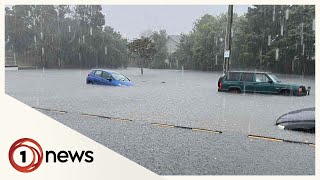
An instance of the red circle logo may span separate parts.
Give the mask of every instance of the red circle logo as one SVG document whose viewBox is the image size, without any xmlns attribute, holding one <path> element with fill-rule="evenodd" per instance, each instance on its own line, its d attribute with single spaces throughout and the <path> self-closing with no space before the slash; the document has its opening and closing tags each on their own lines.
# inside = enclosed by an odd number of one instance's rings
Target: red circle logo
<svg viewBox="0 0 320 180">
<path fill-rule="evenodd" d="M 24 173 L 28 173 L 33 171 L 37 169 L 41 164 L 43 159 L 43 151 L 39 143 L 32 139 L 28 138 L 22 138 L 13 143 L 9 151 L 9 160 L 11 164 L 16 170 Z M 25 147 L 32 151 L 33 156 L 32 160 L 30 164 L 26 166 L 21 166 L 16 163 L 14 159 L 14 152 L 21 147 Z"/>
</svg>

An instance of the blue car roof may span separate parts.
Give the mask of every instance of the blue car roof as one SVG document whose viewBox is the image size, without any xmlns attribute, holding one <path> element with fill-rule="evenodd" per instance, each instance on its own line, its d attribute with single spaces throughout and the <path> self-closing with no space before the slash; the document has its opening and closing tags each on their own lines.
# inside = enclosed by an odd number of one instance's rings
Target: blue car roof
<svg viewBox="0 0 320 180">
<path fill-rule="evenodd" d="M 228 71 L 231 73 L 260 73 L 269 74 L 273 74 L 270 72 L 256 71 Z"/>
<path fill-rule="evenodd" d="M 92 69 L 92 71 L 94 71 L 98 70 L 110 73 L 118 73 L 115 71 L 104 69 Z"/>
</svg>

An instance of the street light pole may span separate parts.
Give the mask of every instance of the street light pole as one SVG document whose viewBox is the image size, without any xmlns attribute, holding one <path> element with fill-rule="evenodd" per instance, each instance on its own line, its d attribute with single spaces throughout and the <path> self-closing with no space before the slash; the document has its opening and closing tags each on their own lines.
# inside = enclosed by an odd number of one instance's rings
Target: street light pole
<svg viewBox="0 0 320 180">
<path fill-rule="evenodd" d="M 229 5 L 228 8 L 228 19 L 226 32 L 225 37 L 225 49 L 223 70 L 224 70 L 224 75 L 228 70 L 229 72 L 230 65 L 231 47 L 231 31 L 232 27 L 233 13 L 233 5 Z"/>
</svg>

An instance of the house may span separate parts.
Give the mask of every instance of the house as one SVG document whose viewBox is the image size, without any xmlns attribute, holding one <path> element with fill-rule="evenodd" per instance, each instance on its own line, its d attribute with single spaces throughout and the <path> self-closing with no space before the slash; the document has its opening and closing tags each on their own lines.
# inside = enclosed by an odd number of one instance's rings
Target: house
<svg viewBox="0 0 320 180">
<path fill-rule="evenodd" d="M 178 47 L 177 47 L 180 42 L 180 35 L 168 35 L 167 43 L 166 44 L 168 49 L 168 53 L 171 54 L 175 52 Z"/>
<path fill-rule="evenodd" d="M 181 36 L 179 35 L 168 35 L 167 41 L 166 45 L 168 50 L 168 54 L 169 56 L 174 53 L 177 49 L 180 42 L 180 41 Z M 170 69 L 172 65 L 171 63 L 175 64 L 177 68 L 178 66 L 178 61 L 176 62 L 170 62 L 169 59 L 166 59 L 165 61 L 168 65 L 169 63 Z"/>
</svg>

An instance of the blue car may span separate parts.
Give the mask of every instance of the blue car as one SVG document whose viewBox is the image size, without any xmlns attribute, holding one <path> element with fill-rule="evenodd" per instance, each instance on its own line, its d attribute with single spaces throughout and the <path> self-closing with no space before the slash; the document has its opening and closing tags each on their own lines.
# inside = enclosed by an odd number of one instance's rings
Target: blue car
<svg viewBox="0 0 320 180">
<path fill-rule="evenodd" d="M 88 75 L 86 79 L 86 83 L 89 84 L 110 85 L 108 86 L 133 86 L 134 84 L 125 76 L 117 72 L 108 70 L 98 69 L 93 69 Z"/>
</svg>

